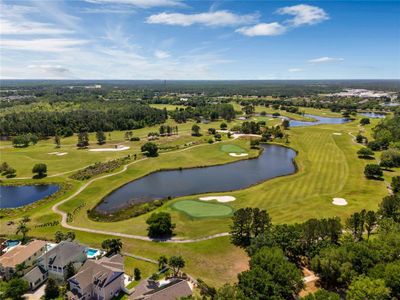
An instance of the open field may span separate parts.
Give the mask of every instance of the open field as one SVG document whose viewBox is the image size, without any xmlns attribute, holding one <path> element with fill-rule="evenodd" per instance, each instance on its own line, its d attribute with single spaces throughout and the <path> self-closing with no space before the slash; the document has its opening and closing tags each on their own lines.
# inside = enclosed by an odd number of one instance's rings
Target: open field
<svg viewBox="0 0 400 300">
<path fill-rule="evenodd" d="M 289 146 L 298 151 L 296 160 L 298 172 L 292 175 L 273 179 L 242 190 L 211 195 L 233 195 L 237 200 L 228 204 L 235 209 L 248 206 L 264 208 L 268 210 L 274 223 L 299 222 L 312 218 L 339 216 L 343 219 L 355 211 L 362 209 L 376 209 L 379 202 L 387 193 L 386 182 L 367 180 L 363 175 L 364 165 L 371 162 L 357 158 L 356 152 L 361 146 L 353 142 L 350 132 L 355 135 L 361 129 L 356 121 L 348 124 L 293 128 L 288 131 L 290 138 Z M 101 230 L 140 235 L 146 235 L 148 214 L 131 219 L 112 223 L 91 221 L 87 216 L 86 210 L 93 207 L 114 188 L 144 175 L 152 171 L 167 168 L 192 167 L 225 163 L 237 160 L 221 150 L 221 146 L 231 146 L 243 149 L 253 157 L 257 155 L 257 150 L 250 150 L 248 140 L 238 139 L 214 144 L 204 144 L 183 150 L 167 152 L 156 158 L 147 159 L 132 165 L 123 173 L 93 182 L 77 196 L 59 207 L 64 211 L 72 212 L 84 202 L 85 206 L 74 214 L 72 225 Z M 161 255 L 173 255 L 178 254 L 184 256 L 187 262 L 186 272 L 196 277 L 200 277 L 210 284 L 218 286 L 235 280 L 236 274 L 247 267 L 247 257 L 242 250 L 231 245 L 227 236 L 200 242 L 183 244 L 161 243 L 122 238 L 125 252 L 156 259 Z M 42 162 L 47 153 L 57 151 L 70 153 L 61 157 L 49 155 L 48 161 L 50 173 L 66 172 L 80 165 L 127 155 L 123 151 L 92 153 L 85 150 L 75 150 L 76 137 L 63 139 L 61 149 L 54 150 L 52 141 L 41 141 L 36 145 L 23 149 L 3 148 L 6 155 L 4 159 L 17 169 L 17 176 L 30 175 L 31 166 L 24 168 L 24 162 L 35 160 Z M 172 208 L 183 200 L 194 199 L 208 194 L 174 199 L 168 202 L 157 210 L 170 212 L 176 226 L 175 235 L 180 238 L 196 238 L 229 231 L 230 219 L 226 217 L 212 217 L 194 218 Z M 58 230 L 64 230 L 60 225 L 38 228 L 34 225 L 60 220 L 60 216 L 52 212 L 51 207 L 77 190 L 83 183 L 67 179 L 73 188 L 60 198 L 46 202 L 28 211 L 17 213 L 11 217 L 14 221 L 27 214 L 33 219 L 29 224 L 31 228 L 30 235 L 48 239 Z M 94 247 L 100 247 L 101 241 L 113 236 L 76 231 L 77 239 L 81 242 Z M 190 128 L 193 123 L 180 124 L 180 136 L 166 141 L 166 145 L 178 145 L 199 139 L 190 136 Z M 15 231 L 15 225 L 8 226 L 9 216 L 0 220 L 1 233 L 12 235 Z M 348 206 L 336 206 L 331 203 L 333 197 L 346 198 Z M 41 179 L 42 182 L 48 182 L 66 180 L 67 174 L 58 177 Z M 134 130 L 134 136 L 145 136 L 153 128 Z M 123 141 L 123 132 L 112 132 L 113 141 Z M 365 135 L 370 136 L 372 127 L 379 121 L 371 120 L 373 124 L 364 127 Z M 123 142 L 131 146 L 130 153 L 138 153 L 140 145 L 134 146 L 134 142 Z M 214 124 L 200 124 L 204 133 L 208 127 L 218 127 L 219 121 Z M 395 172 L 385 172 L 386 181 L 400 172 L 396 169 Z M 220 205 L 205 201 L 203 205 Z M 80 163 L 74 164 L 74 159 L 81 159 Z M 97 160 L 91 160 L 94 154 Z M 134 267 L 134 262 L 128 263 Z"/>
</svg>

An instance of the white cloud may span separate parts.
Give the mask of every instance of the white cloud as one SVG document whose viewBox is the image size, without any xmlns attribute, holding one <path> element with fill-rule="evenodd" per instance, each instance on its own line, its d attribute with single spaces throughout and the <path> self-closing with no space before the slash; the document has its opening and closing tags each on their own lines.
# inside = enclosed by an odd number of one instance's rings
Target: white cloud
<svg viewBox="0 0 400 300">
<path fill-rule="evenodd" d="M 344 60 L 343 58 L 326 57 L 319 57 L 321 58 L 312 59 L 308 61 L 309 63 L 318 64 L 325 63 L 336 62 L 340 62 Z"/>
<path fill-rule="evenodd" d="M 303 69 L 299 68 L 291 68 L 287 71 L 292 72 L 299 72 L 303 71 Z"/>
<path fill-rule="evenodd" d="M 208 26 L 231 26 L 247 24 L 252 23 L 257 21 L 259 17 L 257 14 L 241 15 L 235 14 L 225 10 L 216 11 L 203 13 L 194 14 L 172 13 L 165 13 L 165 12 L 149 16 L 146 22 L 152 24 L 164 24 L 169 25 L 188 26 L 192 25 L 197 24 Z"/>
<path fill-rule="evenodd" d="M 160 50 L 156 50 L 154 53 L 154 56 L 158 58 L 159 59 L 164 59 L 170 57 L 170 54 L 168 52 Z"/>
<path fill-rule="evenodd" d="M 321 8 L 314 6 L 303 4 L 293 6 L 280 8 L 277 12 L 282 15 L 287 14 L 295 17 L 287 22 L 293 26 L 310 25 L 316 24 L 329 19 L 328 14 Z"/>
<path fill-rule="evenodd" d="M 36 70 L 39 72 L 43 73 L 45 75 L 51 75 L 52 78 L 56 77 L 57 78 L 64 78 L 71 77 L 72 74 L 68 68 L 63 67 L 60 65 L 51 65 L 48 64 L 44 65 L 29 65 L 28 68 Z"/>
<path fill-rule="evenodd" d="M 236 30 L 236 32 L 240 33 L 247 36 L 274 36 L 282 34 L 286 32 L 286 28 L 280 24 L 276 22 L 272 22 L 274 23 L 260 23 L 256 25 L 248 27 L 243 27 Z"/>
<path fill-rule="evenodd" d="M 36 8 L 38 7 L 19 5 L 7 5 L 0 2 L 0 10 L 8 13 L 2 14 L 0 21 L 0 35 L 53 35 L 70 34 L 74 32 L 72 30 L 66 29 L 61 28 L 54 24 L 30 20 L 27 15 L 37 14 L 41 11 Z"/>
<path fill-rule="evenodd" d="M 84 0 L 87 2 L 95 4 L 117 4 L 130 5 L 143 8 L 159 7 L 176 6 L 182 6 L 183 4 L 181 0 Z"/>
<path fill-rule="evenodd" d="M 68 39 L 62 38 L 58 39 L 48 38 L 43 39 L 18 40 L 12 39 L 0 39 L 0 44 L 1 48 L 8 49 L 24 51 L 45 52 L 62 52 L 71 50 L 75 47 L 83 45 L 89 42 L 88 41 L 75 39 Z"/>
<path fill-rule="evenodd" d="M 34 22 L 27 21 L 19 22 L 14 22 L 10 20 L 2 19 L 0 22 L 0 35 L 52 35 L 69 34 L 74 32 L 66 29 L 56 28 L 53 24 Z"/>
</svg>

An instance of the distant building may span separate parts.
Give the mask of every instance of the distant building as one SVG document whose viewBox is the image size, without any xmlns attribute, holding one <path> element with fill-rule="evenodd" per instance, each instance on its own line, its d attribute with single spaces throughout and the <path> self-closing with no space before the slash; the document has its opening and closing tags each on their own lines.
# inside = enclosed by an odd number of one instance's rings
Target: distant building
<svg viewBox="0 0 400 300">
<path fill-rule="evenodd" d="M 104 257 L 99 260 L 87 260 L 77 274 L 69 279 L 68 280 L 70 287 L 70 291 L 67 293 L 68 299 L 74 300 L 83 299 L 81 300 L 95 299 L 108 300 L 118 295 L 124 288 L 124 272 L 123 257 L 120 255 L 115 255 L 110 258 Z"/>
<path fill-rule="evenodd" d="M 16 271 L 16 267 L 19 265 L 24 265 L 25 267 L 24 273 L 28 272 L 33 264 L 46 250 L 46 242 L 39 240 L 35 240 L 25 245 L 19 245 L 13 248 L 0 257 L 0 276 L 8 280 Z"/>
</svg>

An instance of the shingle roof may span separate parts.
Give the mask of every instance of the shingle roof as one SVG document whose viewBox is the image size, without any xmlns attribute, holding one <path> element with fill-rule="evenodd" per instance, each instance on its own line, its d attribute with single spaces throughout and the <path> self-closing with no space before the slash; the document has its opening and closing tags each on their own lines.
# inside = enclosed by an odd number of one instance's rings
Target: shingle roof
<svg viewBox="0 0 400 300">
<path fill-rule="evenodd" d="M 172 282 L 164 286 L 152 291 L 148 292 L 144 294 L 144 299 L 149 300 L 173 300 L 192 295 L 192 290 L 190 286 L 186 280 L 183 280 L 179 279 L 177 280 Z"/>
<path fill-rule="evenodd" d="M 13 248 L 0 257 L 0 264 L 4 267 L 9 267 L 13 268 L 17 265 L 22 263 L 47 244 L 45 243 L 47 242 L 40 240 L 35 240 L 25 245 L 19 245 Z"/>
<path fill-rule="evenodd" d="M 71 262 L 74 258 L 76 256 L 80 253 L 82 253 L 85 251 L 85 247 L 75 242 L 66 241 L 62 241 L 55 247 L 50 250 L 45 254 L 49 259 L 49 264 L 57 266 L 64 266 Z"/>
<path fill-rule="evenodd" d="M 116 278 L 120 276 L 124 273 L 123 259 L 121 255 L 115 255 L 109 259 L 105 257 L 97 261 L 91 260 L 86 261 L 78 273 L 68 280 L 69 281 L 80 286 L 81 289 L 83 289 L 91 284 L 94 284 L 98 286 L 105 287 Z"/>
<path fill-rule="evenodd" d="M 47 272 L 42 268 L 43 267 L 37 266 L 30 271 L 26 274 L 25 273 L 24 278 L 30 282 L 35 282 L 40 279 L 42 279 L 43 275 Z"/>
</svg>

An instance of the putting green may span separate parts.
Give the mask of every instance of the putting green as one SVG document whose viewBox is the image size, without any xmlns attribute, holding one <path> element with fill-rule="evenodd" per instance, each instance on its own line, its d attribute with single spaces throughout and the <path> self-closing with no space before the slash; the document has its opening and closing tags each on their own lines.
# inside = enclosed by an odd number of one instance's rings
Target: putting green
<svg viewBox="0 0 400 300">
<path fill-rule="evenodd" d="M 236 145 L 230 144 L 225 144 L 220 146 L 220 150 L 224 152 L 231 153 L 245 153 L 246 151 L 246 150 Z"/>
<path fill-rule="evenodd" d="M 229 216 L 233 213 L 233 208 L 227 205 L 216 203 L 210 203 L 201 201 L 193 200 L 184 200 L 173 203 L 171 206 L 174 209 L 185 213 L 190 216 L 199 218 L 204 217 L 214 217 Z"/>
</svg>

